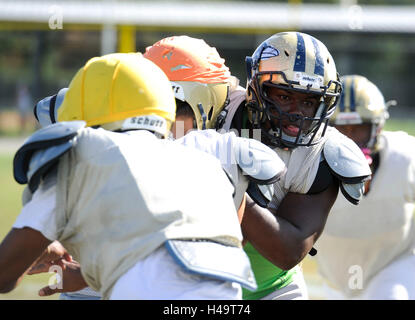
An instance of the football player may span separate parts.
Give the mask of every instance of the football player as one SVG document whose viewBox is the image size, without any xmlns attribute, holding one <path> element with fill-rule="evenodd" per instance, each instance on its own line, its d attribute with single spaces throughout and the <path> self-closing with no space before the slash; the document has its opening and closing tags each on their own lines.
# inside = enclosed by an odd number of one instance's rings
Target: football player
<svg viewBox="0 0 415 320">
<path fill-rule="evenodd" d="M 223 170 L 218 160 L 208 154 L 180 146 L 165 138 L 175 117 L 175 103 L 170 84 L 164 73 L 150 61 L 137 54 L 113 54 L 89 60 L 74 77 L 58 111 L 58 119 L 85 121 L 64 121 L 45 127 L 29 137 L 14 157 L 14 177 L 19 183 L 28 184 L 24 193 L 24 206 L 13 227 L 0 245 L 0 292 L 8 292 L 13 289 L 31 265 L 54 240 L 58 240 L 80 264 L 77 280 L 67 281 L 67 273 L 63 273 L 63 286 L 71 284 L 71 289 L 80 289 L 88 285 L 107 299 L 237 299 L 241 297 L 241 285 L 256 288 L 248 259 L 241 246 L 242 236 L 233 199 L 235 191 L 229 176 Z M 215 201 L 204 201 L 206 193 L 214 197 Z"/>
<path fill-rule="evenodd" d="M 216 119 L 222 124 L 217 126 L 226 131 L 237 129 L 242 135 L 245 131 L 251 137 L 260 137 L 261 141 L 274 149 L 287 166 L 287 173 L 280 181 L 274 184 L 274 194 L 271 202 L 260 206 L 248 197 L 242 227 L 244 238 L 249 241 L 244 248 L 250 259 L 258 285 L 258 290 L 244 290 L 244 299 L 307 299 L 308 295 L 301 270 L 298 265 L 308 253 L 315 254 L 313 246 L 321 234 L 330 210 L 337 197 L 339 186 L 346 199 L 356 205 L 362 197 L 361 187 L 370 176 L 370 169 L 361 151 L 354 142 L 336 130 L 327 126 L 330 116 L 334 113 L 336 105 L 341 93 L 341 87 L 334 60 L 324 44 L 310 35 L 298 32 L 281 32 L 273 35 L 260 44 L 251 57 L 246 57 L 246 65 L 248 74 L 246 91 L 238 89 Z"/>
<path fill-rule="evenodd" d="M 415 231 L 414 218 L 415 196 L 415 138 L 402 131 L 393 132 L 382 130 L 388 115 L 388 108 L 391 102 L 385 103 L 383 95 L 377 86 L 365 77 L 358 75 L 348 75 L 342 77 L 343 90 L 338 107 L 331 119 L 331 123 L 340 131 L 355 141 L 362 150 L 372 171 L 372 179 L 366 182 L 362 201 L 358 207 L 354 207 L 342 198 L 337 199 L 331 211 L 324 231 L 317 244 L 319 251 L 316 259 L 320 273 L 333 290 L 327 290 L 326 298 L 333 299 L 415 299 Z"/>
<path fill-rule="evenodd" d="M 221 161 L 222 165 L 230 175 L 237 188 L 234 197 L 235 208 L 239 208 L 238 213 L 240 220 L 243 213 L 244 203 L 244 194 L 249 180 L 256 180 L 251 185 L 258 188 L 265 187 L 264 184 L 270 184 L 284 172 L 284 165 L 278 157 L 269 149 L 254 140 L 249 140 L 236 137 L 230 134 L 224 135 L 217 134 L 216 136 L 224 139 L 215 139 L 215 148 L 206 148 L 207 144 L 204 144 L 203 152 L 204 151 L 218 157 Z M 44 119 L 45 125 L 53 121 L 50 115 L 59 111 L 59 120 L 82 119 L 87 115 L 87 112 L 80 113 L 62 112 L 59 105 L 53 104 L 53 97 L 44 99 L 35 110 L 38 119 Z M 41 263 L 30 271 L 30 273 L 46 272 L 45 266 L 50 265 L 50 261 L 45 261 L 48 263 Z M 66 293 L 67 298 L 82 299 L 88 299 L 88 291 L 87 296 L 83 296 L 83 292 Z M 145 123 L 138 121 L 133 126 L 138 129 L 146 128 Z M 40 259 L 51 260 L 50 255 Z M 58 252 L 65 252 L 65 249 L 61 247 Z M 221 144 L 220 150 L 217 148 L 219 141 Z M 233 159 L 228 162 L 228 156 Z M 242 161 L 250 160 L 247 164 Z M 49 291 L 51 294 L 58 291 Z M 53 246 L 50 251 L 57 248 Z M 228 148 L 232 143 L 232 149 Z M 250 163 L 256 164 L 250 167 Z M 208 140 L 212 142 L 213 138 Z M 59 244 L 53 243 L 56 246 Z"/>
</svg>

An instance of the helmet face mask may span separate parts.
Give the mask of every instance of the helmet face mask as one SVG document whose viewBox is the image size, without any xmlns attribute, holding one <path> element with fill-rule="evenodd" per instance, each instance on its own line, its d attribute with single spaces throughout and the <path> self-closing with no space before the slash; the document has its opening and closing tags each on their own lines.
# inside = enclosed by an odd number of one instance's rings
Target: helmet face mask
<svg viewBox="0 0 415 320">
<path fill-rule="evenodd" d="M 321 125 L 327 123 L 328 119 L 322 115 L 327 114 L 327 106 L 324 102 L 321 95 L 316 94 L 313 92 L 308 92 L 288 86 L 273 83 L 271 74 L 270 80 L 264 81 L 261 88 L 259 90 L 260 98 L 265 106 L 263 113 L 265 118 L 262 122 L 261 128 L 270 129 L 272 130 L 265 130 L 264 135 L 270 135 L 272 140 L 277 139 L 276 145 L 280 145 L 279 141 L 283 141 L 284 146 L 289 147 L 294 147 L 302 145 L 312 145 L 315 137 Z M 298 94 L 308 94 L 308 99 L 312 98 L 316 100 L 315 106 L 304 110 L 302 115 L 299 113 L 291 113 L 284 111 L 285 107 L 270 97 L 267 93 L 269 87 L 276 88 L 290 93 L 294 95 Z M 283 125 L 290 125 L 298 128 L 298 132 L 294 136 L 284 133 Z"/>
<path fill-rule="evenodd" d="M 324 45 L 315 38 L 301 33 L 289 32 L 277 34 L 264 41 L 257 49 L 252 57 L 247 57 L 248 78 L 247 91 L 247 106 L 254 127 L 260 128 L 267 144 L 278 147 L 286 147 L 309 146 L 317 143 L 324 134 L 329 118 L 332 114 L 340 94 L 341 88 L 334 62 Z M 317 98 L 319 102 L 315 112 L 292 112 L 285 110 L 266 94 L 269 87 L 284 90 L 293 95 L 300 95 Z M 284 133 L 283 124 L 288 122 L 299 129 L 296 135 Z"/>
</svg>

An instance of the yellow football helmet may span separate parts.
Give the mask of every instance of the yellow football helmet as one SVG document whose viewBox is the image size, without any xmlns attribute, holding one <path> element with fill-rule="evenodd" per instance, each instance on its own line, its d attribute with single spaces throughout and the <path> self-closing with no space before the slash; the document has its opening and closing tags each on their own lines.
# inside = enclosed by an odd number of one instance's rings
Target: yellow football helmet
<svg viewBox="0 0 415 320">
<path fill-rule="evenodd" d="M 309 146 L 317 143 L 324 134 L 329 118 L 333 113 L 341 91 L 341 87 L 334 60 L 324 44 L 310 35 L 298 32 L 282 32 L 272 36 L 260 44 L 251 57 L 246 57 L 246 63 L 248 75 L 247 84 L 247 106 L 252 124 L 256 128 L 260 128 L 271 145 L 279 147 L 286 147 Z M 273 87 L 286 90 L 316 95 L 320 97 L 320 104 L 314 116 L 308 117 L 286 113 L 271 99 L 267 97 L 265 87 Z M 282 121 L 289 121 L 300 125 L 297 136 L 290 136 L 284 133 L 281 126 Z M 312 123 L 308 128 L 304 125 L 305 121 Z M 268 126 L 263 126 L 267 122 Z"/>
<path fill-rule="evenodd" d="M 371 129 L 370 138 L 367 144 L 364 148 L 372 149 L 376 142 L 376 138 L 384 126 L 385 120 L 389 118 L 388 105 L 385 101 L 383 95 L 376 85 L 370 81 L 365 77 L 358 75 L 346 75 L 341 77 L 343 89 L 337 109 L 330 120 L 331 125 L 353 125 L 366 123 L 371 124 Z"/>
<path fill-rule="evenodd" d="M 171 125 L 175 119 L 175 99 L 169 82 L 163 71 L 152 62 L 145 58 L 139 53 L 116 53 L 90 59 L 77 73 L 72 80 L 66 93 L 64 101 L 58 111 L 58 121 L 85 120 L 88 126 L 101 126 L 109 130 L 121 130 L 144 129 L 150 130 L 164 136 L 169 133 Z"/>
<path fill-rule="evenodd" d="M 165 72 L 171 83 L 176 99 L 189 104 L 193 111 L 198 129 L 205 129 L 214 128 L 217 117 L 221 110 L 229 103 L 228 99 L 229 89 L 237 79 L 232 77 L 228 67 L 224 64 L 225 60 L 221 58 L 217 51 L 214 47 L 210 47 L 204 40 L 185 36 L 173 36 L 161 40 L 146 49 L 144 56 L 155 63 Z"/>
</svg>

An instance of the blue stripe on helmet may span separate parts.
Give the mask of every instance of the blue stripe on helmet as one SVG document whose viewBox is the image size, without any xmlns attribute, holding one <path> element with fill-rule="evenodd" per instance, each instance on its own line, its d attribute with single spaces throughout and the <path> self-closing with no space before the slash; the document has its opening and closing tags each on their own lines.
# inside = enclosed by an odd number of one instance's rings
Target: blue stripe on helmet
<svg viewBox="0 0 415 320">
<path fill-rule="evenodd" d="M 350 86 L 350 110 L 351 112 L 355 112 L 356 111 L 355 90 L 354 92 L 355 83 L 355 79 L 353 76 L 352 81 L 352 82 Z"/>
<path fill-rule="evenodd" d="M 319 75 L 324 77 L 324 63 L 320 53 L 320 50 L 319 45 L 317 41 L 314 37 L 311 37 L 311 38 L 314 48 L 316 60 L 315 63 L 314 74 Z"/>
<path fill-rule="evenodd" d="M 345 86 L 345 82 L 342 82 L 343 90 L 342 89 L 340 98 L 339 105 L 340 112 L 345 112 L 345 107 L 344 103 L 345 97 L 345 91 L 346 87 Z"/>
<path fill-rule="evenodd" d="M 297 49 L 295 62 L 293 71 L 301 72 L 305 72 L 305 68 L 306 66 L 305 62 L 306 58 L 305 43 L 302 34 L 297 32 Z"/>
</svg>

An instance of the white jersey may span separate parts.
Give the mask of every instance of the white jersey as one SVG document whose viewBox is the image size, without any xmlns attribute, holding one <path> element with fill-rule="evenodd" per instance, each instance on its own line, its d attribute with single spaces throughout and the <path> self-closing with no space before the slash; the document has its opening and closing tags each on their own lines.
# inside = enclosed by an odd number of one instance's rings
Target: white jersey
<svg viewBox="0 0 415 320">
<path fill-rule="evenodd" d="M 321 127 L 315 138 L 322 138 L 320 142 L 315 145 L 308 147 L 300 146 L 292 149 L 284 148 L 275 148 L 273 149 L 283 161 L 287 167 L 287 174 L 274 184 L 274 195 L 269 207 L 276 210 L 282 200 L 288 192 L 292 192 L 304 194 L 308 192 L 314 181 L 318 170 L 325 141 L 332 135 L 342 135 L 334 128 L 328 127 L 324 136 L 320 137 L 320 134 L 324 131 Z M 245 100 L 246 94 L 245 89 L 239 86 L 238 88 L 230 93 L 230 104 L 226 107 L 227 115 L 222 129 L 225 131 L 233 131 L 231 127 L 234 116 L 240 106 Z"/>
<path fill-rule="evenodd" d="M 376 274 L 397 258 L 406 254 L 412 254 L 415 247 L 414 213 L 415 195 L 415 138 L 403 132 L 383 132 L 379 137 L 382 147 L 380 154 L 380 165 L 372 180 L 369 193 L 365 195 L 358 206 L 352 205 L 342 197 L 338 197 L 330 213 L 323 234 L 315 245 L 319 252 L 316 256 L 320 273 L 333 286 L 349 297 L 360 294 L 359 286 L 353 285 L 353 275 L 361 272 L 363 289 L 367 286 L 367 282 Z M 413 271 L 409 271 L 413 275 Z"/>
<path fill-rule="evenodd" d="M 217 159 L 204 153 L 175 145 L 170 141 L 164 141 L 145 131 L 137 131 L 130 134 L 122 134 L 87 128 L 78 133 L 76 146 L 60 159 L 57 178 L 49 183 L 42 183 L 31 200 L 26 204 L 16 222 L 15 227 L 27 226 L 40 231 L 51 240 L 59 240 L 82 266 L 83 277 L 92 288 L 99 291 L 107 299 L 116 280 L 137 262 L 151 253 L 168 239 L 209 239 L 225 243 L 241 244 L 242 236 L 232 197 L 234 190 Z M 207 201 L 210 196 L 216 201 Z"/>
<path fill-rule="evenodd" d="M 235 159 L 234 148 L 237 136 L 233 133 L 221 134 L 211 129 L 210 130 L 194 131 L 176 140 L 175 143 L 197 149 L 215 157 L 220 161 L 222 166 L 231 178 L 235 186 L 235 190 L 234 201 L 236 209 L 238 209 L 241 203 L 249 182 L 246 176 L 242 174 L 241 170 L 239 169 Z M 203 170 L 202 166 L 199 170 Z"/>
<path fill-rule="evenodd" d="M 277 209 L 282 200 L 288 192 L 292 192 L 296 193 L 305 194 L 309 191 L 315 179 L 318 170 L 325 141 L 330 134 L 335 134 L 335 131 L 329 130 L 332 128 L 326 128 L 328 129 L 325 136 L 318 144 L 308 147 L 300 146 L 293 149 L 288 149 L 276 148 L 273 150 L 277 153 L 287 166 L 287 171 L 285 176 L 279 181 L 274 184 L 274 195 L 269 208 Z"/>
</svg>

